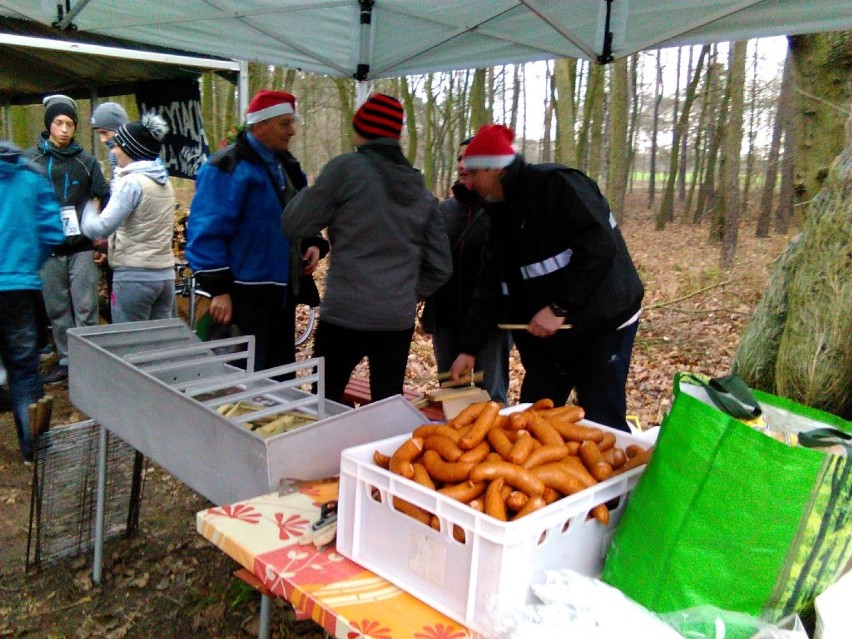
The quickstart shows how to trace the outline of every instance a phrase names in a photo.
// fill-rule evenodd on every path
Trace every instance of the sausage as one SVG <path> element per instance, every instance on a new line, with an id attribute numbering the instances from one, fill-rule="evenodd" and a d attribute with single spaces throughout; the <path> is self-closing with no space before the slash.
<path id="1" fill-rule="evenodd" d="M 549 398 L 542 398 L 533 403 L 530 407 L 525 410 L 529 411 L 540 411 L 554 408 L 554 401 Z"/>
<path id="2" fill-rule="evenodd" d="M 587 469 L 581 460 L 577 457 L 572 456 L 568 456 L 559 462 L 565 469 L 570 474 L 578 479 L 586 488 L 597 484 L 598 482 Z"/>
<path id="3" fill-rule="evenodd" d="M 423 440 L 420 438 L 410 438 L 403 443 L 392 455 L 389 462 L 389 469 L 390 471 L 403 476 L 409 479 L 413 478 L 413 469 L 412 462 L 419 457 L 423 447 Z"/>
<path id="4" fill-rule="evenodd" d="M 586 488 L 581 481 L 567 472 L 563 465 L 554 463 L 533 467 L 530 471 L 548 487 L 553 489 L 564 495 L 572 495 Z"/>
<path id="5" fill-rule="evenodd" d="M 413 474 L 412 479 L 416 482 L 432 490 L 436 489 L 435 485 L 425 468 L 421 463 L 417 462 L 413 464 Z"/>
<path id="6" fill-rule="evenodd" d="M 569 448 L 563 444 L 558 445 L 543 445 L 533 450 L 521 465 L 525 468 L 529 469 L 547 463 L 557 461 L 565 458 L 569 453 Z"/>
<path id="7" fill-rule="evenodd" d="M 509 439 L 504 429 L 500 428 L 492 428 L 488 433 L 486 437 L 491 446 L 502 458 L 506 459 L 513 445 Z"/>
<path id="8" fill-rule="evenodd" d="M 428 437 L 435 434 L 436 430 L 441 424 L 427 423 L 429 424 L 424 424 L 416 428 L 412 433 L 412 437 L 418 437 L 425 440 Z"/>
<path id="9" fill-rule="evenodd" d="M 602 451 L 602 458 L 607 463 L 615 470 L 624 464 L 627 460 L 625 452 L 621 448 L 613 447 L 605 451 Z"/>
<path id="10" fill-rule="evenodd" d="M 419 507 L 398 497 L 393 497 L 392 502 L 394 508 L 398 511 L 410 516 L 428 526 L 431 526 L 432 515 L 426 511 Z"/>
<path id="11" fill-rule="evenodd" d="M 514 521 L 539 509 L 545 506 L 546 504 L 545 500 L 540 496 L 536 496 L 534 497 L 530 497 L 522 508 L 516 513 L 512 519 Z"/>
<path id="12" fill-rule="evenodd" d="M 565 440 L 569 440 L 581 442 L 588 440 L 599 442 L 604 438 L 604 432 L 598 429 L 585 426 L 569 422 L 563 422 L 556 420 L 551 420 L 551 424 L 554 428 Z"/>
<path id="13" fill-rule="evenodd" d="M 522 509 L 528 500 L 529 498 L 524 492 L 517 490 L 513 490 L 505 499 L 506 506 L 510 509 L 516 512 Z"/>
<path id="14" fill-rule="evenodd" d="M 378 466 L 385 469 L 389 469 L 390 456 L 384 454 L 377 450 L 375 450 L 373 457 L 374 463 Z"/>
<path id="15" fill-rule="evenodd" d="M 471 462 L 478 463 L 484 460 L 491 451 L 491 447 L 488 441 L 484 441 L 472 449 L 464 452 L 463 452 L 457 461 L 464 462 Z"/>
<path id="16" fill-rule="evenodd" d="M 591 511 L 591 515 L 601 523 L 602 525 L 607 526 L 609 522 L 609 510 L 605 504 L 601 504 L 594 507 Z"/>
<path id="17" fill-rule="evenodd" d="M 528 470 L 506 461 L 498 461 L 494 462 L 486 461 L 475 466 L 470 472 L 470 478 L 473 482 L 491 480 L 502 477 L 506 483 L 524 492 L 530 497 L 542 495 L 545 485 Z"/>
<path id="18" fill-rule="evenodd" d="M 612 476 L 613 472 L 612 467 L 603 460 L 599 449 L 596 443 L 589 440 L 582 443 L 579 450 L 580 457 L 591 475 L 598 481 L 604 481 Z"/>
<path id="19" fill-rule="evenodd" d="M 575 423 L 585 417 L 585 412 L 583 408 L 579 406 L 571 404 L 566 405 L 554 408 L 550 410 L 542 411 L 542 416 L 550 420 L 566 423 Z"/>
<path id="20" fill-rule="evenodd" d="M 564 444 L 563 438 L 550 422 L 538 415 L 534 415 L 530 421 L 529 428 L 533 435 L 544 445 L 560 445 Z"/>
<path id="21" fill-rule="evenodd" d="M 458 484 L 446 485 L 437 491 L 446 496 L 466 504 L 472 500 L 480 496 L 486 489 L 487 484 L 484 482 L 474 483 L 469 481 L 465 481 Z"/>
<path id="22" fill-rule="evenodd" d="M 485 508 L 484 512 L 489 515 L 501 521 L 507 521 L 507 517 L 506 506 L 502 494 L 502 489 L 504 485 L 504 480 L 501 476 L 490 482 L 485 492 L 484 502 Z"/>
<path id="23" fill-rule="evenodd" d="M 625 463 L 615 471 L 615 474 L 620 474 L 639 466 L 647 464 L 650 460 L 653 452 L 653 448 L 645 450 L 640 447 L 636 446 L 637 450 L 633 450 L 634 454 L 633 457 L 629 457 Z"/>
<path id="24" fill-rule="evenodd" d="M 598 449 L 602 452 L 611 448 L 616 444 L 616 438 L 615 434 L 609 432 L 605 432 L 604 436 L 598 444 Z"/>
<path id="25" fill-rule="evenodd" d="M 470 450 L 476 446 L 485 439 L 487 433 L 494 425 L 500 409 L 498 404 L 492 401 L 487 403 L 479 415 L 471 428 L 458 442 L 459 447 L 464 450 Z"/>
<path id="26" fill-rule="evenodd" d="M 489 402 L 477 402 L 466 407 L 459 412 L 449 423 L 449 425 L 456 429 L 459 429 L 474 422 Z"/>
<path id="27" fill-rule="evenodd" d="M 423 445 L 423 450 L 432 450 L 436 452 L 445 460 L 451 462 L 457 461 L 461 456 L 463 451 L 451 440 L 441 435 L 431 435 L 424 440 Z"/>
<path id="28" fill-rule="evenodd" d="M 441 482 L 453 484 L 462 482 L 469 479 L 471 471 L 476 465 L 472 462 L 455 462 L 455 463 L 444 461 L 437 452 L 430 450 L 426 450 L 422 457 L 422 463 L 433 480 L 437 480 Z M 483 478 L 473 481 L 485 481 Z"/>
<path id="29" fill-rule="evenodd" d="M 535 443 L 533 439 L 530 435 L 527 435 L 519 438 L 512 446 L 506 458 L 506 460 L 514 464 L 520 465 L 524 463 L 535 447 Z"/>

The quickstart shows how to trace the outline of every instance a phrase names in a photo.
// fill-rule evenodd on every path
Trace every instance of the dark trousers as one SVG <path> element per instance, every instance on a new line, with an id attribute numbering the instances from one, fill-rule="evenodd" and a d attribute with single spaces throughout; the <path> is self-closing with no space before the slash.
<path id="1" fill-rule="evenodd" d="M 26 460 L 32 460 L 33 453 L 29 427 L 28 408 L 30 404 L 39 400 L 44 394 L 43 382 L 39 370 L 37 318 L 37 306 L 41 302 L 37 291 L 28 290 L 24 291 L 0 291 L 0 358 L 7 372 L 14 419 L 21 451 Z"/>
<path id="2" fill-rule="evenodd" d="M 579 349 L 568 358 L 555 360 L 549 355 L 548 350 L 537 345 L 524 348 L 518 343 L 525 374 L 520 397 L 520 402 L 534 402 L 539 399 L 551 398 L 557 406 L 566 403 L 572 389 L 576 389 L 578 404 L 583 407 L 587 419 L 625 431 L 629 430 L 626 421 L 626 400 L 625 389 L 633 345 L 639 322 L 634 322 L 631 326 L 596 337 L 587 338 Z"/>
<path id="3" fill-rule="evenodd" d="M 241 335 L 255 335 L 255 370 L 262 370 L 293 362 L 292 356 L 294 337 L 293 331 L 286 329 L 287 323 L 286 290 L 277 295 L 259 295 L 238 291 L 231 293 L 232 303 L 232 326 L 236 325 Z"/>
<path id="4" fill-rule="evenodd" d="M 403 384 L 414 327 L 399 331 L 363 331 L 345 328 L 319 319 L 315 337 L 314 357 L 325 357 L 325 382 L 326 398 L 340 403 L 353 370 L 363 357 L 367 357 L 369 363 L 371 400 L 376 401 L 403 393 Z"/>

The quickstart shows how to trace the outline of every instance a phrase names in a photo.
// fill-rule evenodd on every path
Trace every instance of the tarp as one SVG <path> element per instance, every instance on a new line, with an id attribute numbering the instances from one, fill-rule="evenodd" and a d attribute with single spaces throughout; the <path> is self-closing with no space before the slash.
<path id="1" fill-rule="evenodd" d="M 360 69 L 373 78 L 564 57 L 607 60 L 652 48 L 852 28 L 852 3 L 848 0 L 317 0 L 119 0 L 65 0 L 70 12 L 58 16 L 56 0 L 0 0 L 0 14 L 79 30 L 140 43 L 229 58 L 273 64 L 323 74 L 350 77 Z"/>
<path id="2" fill-rule="evenodd" d="M 236 71 L 220 70 L 225 61 L 210 59 L 186 59 L 186 53 L 172 49 L 148 46 L 146 53 L 156 53 L 141 59 L 134 59 L 129 48 L 139 47 L 139 43 L 131 43 L 113 38 L 70 31 L 61 31 L 40 23 L 0 16 L 0 102 L 12 104 L 38 103 L 45 94 L 62 93 L 75 98 L 91 98 L 93 93 L 101 98 L 134 93 L 136 83 L 141 81 L 189 79 L 196 78 L 207 69 L 213 69 L 236 82 Z M 231 61 L 227 61 L 231 67 L 237 66 Z"/>

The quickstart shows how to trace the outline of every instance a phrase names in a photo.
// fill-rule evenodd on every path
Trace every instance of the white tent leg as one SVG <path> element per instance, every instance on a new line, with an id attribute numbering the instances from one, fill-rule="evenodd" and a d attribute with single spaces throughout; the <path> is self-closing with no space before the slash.
<path id="1" fill-rule="evenodd" d="M 238 84 L 238 107 L 239 111 L 237 115 L 237 121 L 241 123 L 245 121 L 246 114 L 250 98 L 248 94 L 249 88 L 249 74 L 247 61 L 239 61 Z"/>

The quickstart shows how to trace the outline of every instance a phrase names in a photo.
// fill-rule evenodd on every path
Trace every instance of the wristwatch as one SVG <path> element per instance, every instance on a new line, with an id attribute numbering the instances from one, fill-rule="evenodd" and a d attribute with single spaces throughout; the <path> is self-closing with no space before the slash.
<path id="1" fill-rule="evenodd" d="M 563 318 L 567 316 L 568 312 L 566 309 L 558 305 L 557 303 L 551 302 L 549 305 L 555 316 Z"/>

